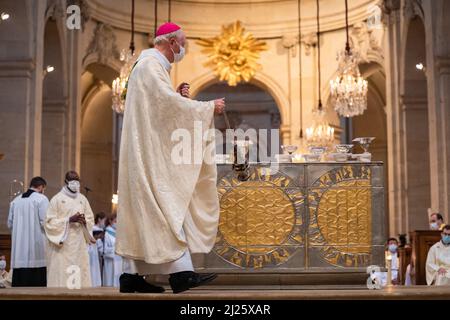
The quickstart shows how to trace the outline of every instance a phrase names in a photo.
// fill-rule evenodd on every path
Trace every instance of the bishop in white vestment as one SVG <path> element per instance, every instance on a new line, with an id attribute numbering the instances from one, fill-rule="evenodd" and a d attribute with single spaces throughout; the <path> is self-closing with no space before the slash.
<path id="1" fill-rule="evenodd" d="M 120 151 L 118 193 L 119 197 L 116 250 L 118 254 L 135 262 L 136 270 L 124 270 L 122 292 L 134 292 L 141 280 L 131 274 L 171 274 L 173 292 L 180 292 L 214 279 L 212 274 L 202 277 L 194 273 L 190 253 L 208 253 L 212 248 L 216 238 L 219 215 L 219 204 L 216 187 L 217 172 L 214 160 L 214 113 L 221 113 L 224 107 L 224 99 L 205 102 L 189 99 L 188 85 L 179 86 L 178 92 L 173 89 L 169 73 L 172 63 L 181 61 L 184 56 L 186 38 L 180 27 L 172 23 L 166 23 L 158 28 L 154 49 L 144 50 L 135 65 L 129 78 L 124 116 Z M 196 144 L 194 149 L 189 142 L 189 152 L 194 151 L 188 162 L 178 162 L 174 158 L 175 147 L 181 143 L 172 136 L 182 132 Z"/>
<path id="2" fill-rule="evenodd" d="M 89 243 L 96 241 L 92 238 L 92 230 L 94 223 L 94 216 L 88 201 L 85 196 L 80 193 L 79 175 L 73 171 L 69 171 L 66 175 L 66 185 L 51 199 L 45 223 L 45 229 L 48 240 L 47 257 L 47 287 L 67 287 L 71 288 L 90 287 L 92 286 L 89 261 L 88 248 Z"/>

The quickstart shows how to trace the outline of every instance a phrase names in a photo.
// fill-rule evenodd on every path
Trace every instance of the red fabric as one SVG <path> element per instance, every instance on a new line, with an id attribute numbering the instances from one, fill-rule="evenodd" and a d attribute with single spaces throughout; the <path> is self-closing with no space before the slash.
<path id="1" fill-rule="evenodd" d="M 156 33 L 156 36 L 159 36 L 171 33 L 181 29 L 181 27 L 173 23 L 169 22 L 161 25 L 158 29 Z"/>

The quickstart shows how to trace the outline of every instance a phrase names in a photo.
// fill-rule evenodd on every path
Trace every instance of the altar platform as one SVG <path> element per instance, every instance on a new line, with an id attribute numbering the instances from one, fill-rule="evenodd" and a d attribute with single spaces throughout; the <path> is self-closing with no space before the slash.
<path id="1" fill-rule="evenodd" d="M 14 288 L 0 289 L 0 300 L 437 300 L 450 299 L 450 287 L 431 287 L 425 286 L 395 287 L 378 290 L 370 290 L 363 286 L 246 286 L 245 288 L 237 286 L 210 286 L 194 289 L 178 294 L 173 294 L 169 288 L 162 294 L 121 294 L 117 288 L 97 288 L 74 290 L 54 288 Z"/>

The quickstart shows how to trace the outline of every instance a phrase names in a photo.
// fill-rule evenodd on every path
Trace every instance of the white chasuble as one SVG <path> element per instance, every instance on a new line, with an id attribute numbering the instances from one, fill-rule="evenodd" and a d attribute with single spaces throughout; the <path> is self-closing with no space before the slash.
<path id="1" fill-rule="evenodd" d="M 71 286 L 92 287 L 91 280 L 88 250 L 89 241 L 86 234 L 87 232 L 91 234 L 94 223 L 94 216 L 88 201 L 85 196 L 79 193 L 72 197 L 65 188 L 51 199 L 46 218 L 45 228 L 47 239 L 49 240 L 47 250 L 47 287 L 64 287 Z M 85 215 L 86 223 L 86 227 L 78 223 L 69 223 L 69 218 L 78 212 Z"/>
<path id="2" fill-rule="evenodd" d="M 446 246 L 440 241 L 431 247 L 428 253 L 426 264 L 426 279 L 428 285 L 450 285 L 450 245 Z M 438 274 L 438 270 L 443 267 L 447 272 L 443 275 Z"/>
<path id="3" fill-rule="evenodd" d="M 116 253 L 124 257 L 150 264 L 161 264 L 178 260 L 188 249 L 192 253 L 207 253 L 212 249 L 216 237 L 219 215 L 219 204 L 216 186 L 217 172 L 215 163 L 214 118 L 214 101 L 200 102 L 183 97 L 174 90 L 168 72 L 154 55 L 143 55 L 135 66 L 129 78 L 120 149 L 118 193 L 119 197 L 117 225 Z M 180 143 L 187 141 L 189 147 L 179 152 Z"/>

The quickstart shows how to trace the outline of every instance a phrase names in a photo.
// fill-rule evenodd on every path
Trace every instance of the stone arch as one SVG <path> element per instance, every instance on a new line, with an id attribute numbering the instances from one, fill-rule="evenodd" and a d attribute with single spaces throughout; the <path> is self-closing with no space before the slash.
<path id="1" fill-rule="evenodd" d="M 67 74 L 64 62 L 64 57 L 61 36 L 57 23 L 54 19 L 48 19 L 44 31 L 44 55 L 43 66 L 45 71 L 46 66 L 50 65 L 55 68 L 53 72 L 47 73 L 44 72 L 42 103 L 42 132 L 41 155 L 41 174 L 46 178 L 48 185 L 48 194 L 51 196 L 57 193 L 64 179 L 64 174 L 67 169 L 68 145 L 67 145 L 69 118 L 66 81 Z"/>
<path id="2" fill-rule="evenodd" d="M 290 103 L 287 95 L 279 84 L 268 75 L 262 72 L 257 72 L 254 77 L 250 82 L 251 84 L 255 85 L 268 92 L 272 96 L 276 103 L 280 113 L 281 120 L 280 133 L 283 143 L 289 143 L 289 139 L 291 134 L 290 112 Z M 196 78 L 190 83 L 192 96 L 196 97 L 201 90 L 219 81 L 215 74 L 210 71 Z"/>
<path id="3" fill-rule="evenodd" d="M 117 172 L 118 148 L 118 130 L 116 129 L 121 116 L 114 113 L 111 107 L 111 82 L 118 76 L 118 72 L 109 66 L 98 63 L 88 64 L 83 73 L 81 79 L 82 96 L 81 107 L 81 154 L 80 173 L 85 186 L 92 190 L 88 193 L 88 197 L 94 212 L 102 211 L 106 212 L 110 212 L 111 208 L 111 199 L 112 195 L 115 191 L 115 183 Z"/>
<path id="4" fill-rule="evenodd" d="M 203 87 L 196 95 L 199 100 L 211 100 L 218 97 L 226 97 L 227 101 L 227 115 L 232 129 L 241 129 L 245 132 L 250 129 L 255 129 L 254 136 L 248 136 L 253 143 L 252 150 L 252 160 L 268 161 L 266 157 L 280 152 L 279 144 L 281 139 L 278 135 L 274 136 L 272 129 L 280 129 L 281 121 L 281 117 L 280 110 L 273 96 L 262 86 L 253 81 L 240 84 L 236 87 L 230 87 L 224 82 L 213 82 Z M 228 153 L 231 149 L 225 148 L 233 148 L 229 141 L 221 141 L 217 140 L 217 153 Z M 223 116 L 215 116 L 215 127 L 222 132 L 224 138 L 227 127 Z M 259 130 L 266 130 L 267 136 Z M 219 149 L 225 147 L 224 151 Z M 272 144 L 272 141 L 277 144 Z"/>
<path id="5" fill-rule="evenodd" d="M 290 125 L 290 109 L 289 100 L 286 94 L 278 83 L 269 76 L 261 72 L 257 72 L 254 78 L 249 82 L 267 91 L 274 99 L 280 111 L 282 125 L 285 126 Z M 215 83 L 218 83 L 219 81 L 213 72 L 208 72 L 196 78 L 190 83 L 191 87 L 192 96 L 194 97 L 203 89 Z"/>

